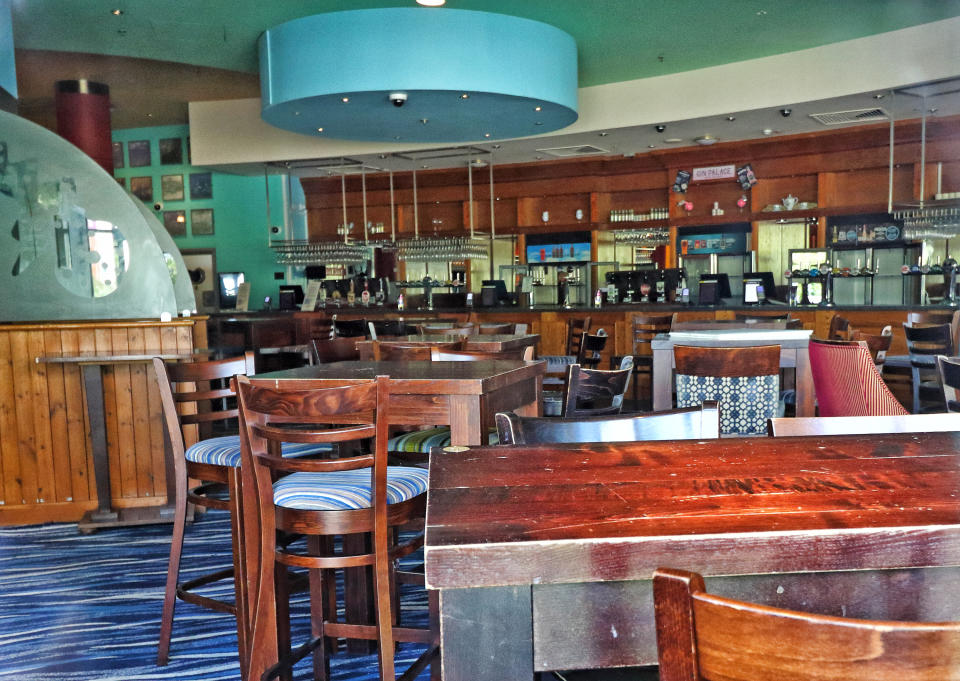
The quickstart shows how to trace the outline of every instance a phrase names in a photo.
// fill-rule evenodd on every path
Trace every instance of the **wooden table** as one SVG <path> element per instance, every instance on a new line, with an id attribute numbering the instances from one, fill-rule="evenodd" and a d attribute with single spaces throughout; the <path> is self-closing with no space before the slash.
<path id="1" fill-rule="evenodd" d="M 535 346 L 541 338 L 538 334 L 474 334 L 466 336 L 447 334 L 430 334 L 428 335 L 411 335 L 395 337 L 385 337 L 380 340 L 409 344 L 424 345 L 455 342 L 466 338 L 465 350 L 477 352 L 495 352 L 520 351 L 529 346 Z M 360 340 L 357 345 L 363 353 L 362 345 L 369 345 L 371 341 Z"/>
<path id="2" fill-rule="evenodd" d="M 541 384 L 546 365 L 543 361 L 485 360 L 466 362 L 417 361 L 401 362 L 352 361 L 330 363 L 250 376 L 251 384 L 295 388 L 332 387 L 370 379 L 378 375 L 390 375 L 390 424 L 395 425 L 450 425 L 452 446 L 478 445 L 487 441 L 487 428 L 493 426 L 495 412 L 512 410 L 525 415 L 540 415 Z M 250 514 L 257 504 L 244 501 L 244 545 L 250 548 L 245 561 L 248 567 L 248 589 L 252 596 L 258 592 L 258 556 L 254 554 L 260 543 L 258 520 Z M 259 679 L 263 671 L 277 659 L 277 643 L 273 632 L 265 632 L 251 625 L 255 640 L 251 641 L 252 654 L 248 679 Z M 347 621 L 368 621 L 369 603 L 362 580 L 355 574 L 347 576 L 360 585 L 355 588 L 348 585 Z M 243 470 L 244 489 L 254 489 L 250 471 Z M 273 587 L 261 592 L 261 597 L 273 598 Z"/>
<path id="3" fill-rule="evenodd" d="M 960 432 L 931 434 L 741 439 L 722 443 L 689 441 L 611 444 L 484 447 L 432 457 L 426 531 L 426 575 L 428 588 L 439 589 L 444 680 L 531 679 L 536 671 L 656 664 L 651 578 L 657 566 L 684 568 L 705 574 L 709 592 L 784 607 L 855 617 L 940 621 L 960 618 Z"/>
<path id="4" fill-rule="evenodd" d="M 155 356 L 167 361 L 187 361 L 193 358 L 193 353 L 174 353 L 158 351 L 139 353 L 104 353 L 90 352 L 68 353 L 52 353 L 34 358 L 37 363 L 70 364 L 79 365 L 84 385 L 84 392 L 88 417 L 93 465 L 97 497 L 97 508 L 86 513 L 78 523 L 78 528 L 81 532 L 88 533 L 100 528 L 173 522 L 175 492 L 168 443 L 166 454 L 166 466 L 167 504 L 163 506 L 150 506 L 123 509 L 119 511 L 112 508 L 112 498 L 102 371 L 105 366 L 127 364 L 150 364 Z"/>
<path id="5" fill-rule="evenodd" d="M 801 329 L 757 329 L 739 328 L 731 330 L 720 329 L 708 330 L 674 331 L 667 334 L 658 334 L 651 342 L 653 357 L 653 410 L 666 410 L 672 408 L 672 371 L 674 367 L 673 348 L 674 344 L 711 347 L 744 347 L 762 345 L 781 345 L 780 367 L 796 369 L 796 416 L 814 416 L 815 395 L 808 351 L 808 345 L 812 331 Z"/>

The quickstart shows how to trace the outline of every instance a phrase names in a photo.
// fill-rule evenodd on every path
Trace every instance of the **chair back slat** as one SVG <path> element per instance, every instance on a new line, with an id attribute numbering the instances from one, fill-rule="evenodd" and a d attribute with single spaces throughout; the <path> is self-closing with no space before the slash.
<path id="1" fill-rule="evenodd" d="M 564 388 L 561 415 L 565 417 L 588 416 L 610 414 L 619 414 L 622 408 L 624 394 L 628 388 L 633 366 L 632 357 L 623 357 L 620 369 L 609 371 L 605 370 L 585 369 L 576 364 L 569 365 L 567 369 L 567 379 Z"/>
<path id="2" fill-rule="evenodd" d="M 360 359 L 360 353 L 357 347 L 357 337 L 339 337 L 330 339 L 314 338 L 311 342 L 316 360 L 319 364 L 332 362 L 356 360 Z"/>
<path id="3" fill-rule="evenodd" d="M 576 318 L 567 320 L 567 338 L 565 355 L 569 356 L 578 356 L 583 335 L 589 331 L 591 327 L 591 317 L 588 316 L 583 318 Z"/>
<path id="4" fill-rule="evenodd" d="M 906 339 L 908 353 L 911 357 L 911 362 L 919 361 L 925 366 L 930 366 L 930 361 L 923 361 L 920 356 L 942 355 L 953 355 L 953 347 L 950 323 L 915 326 L 904 323 L 903 327 Z"/>
<path id="5" fill-rule="evenodd" d="M 719 410 L 716 402 L 705 402 L 696 407 L 632 416 L 609 416 L 566 418 L 544 417 L 522 417 L 512 412 L 495 414 L 500 444 L 517 444 L 613 442 L 719 438 Z"/>
<path id="6" fill-rule="evenodd" d="M 938 370 L 944 393 L 946 407 L 949 412 L 960 412 L 960 357 L 948 357 L 944 355 L 937 355 Z"/>
<path id="7" fill-rule="evenodd" d="M 675 368 L 678 374 L 697 376 L 738 377 L 768 376 L 778 374 L 780 363 L 780 345 L 744 347 L 706 347 L 674 345 Z"/>
<path id="8" fill-rule="evenodd" d="M 485 352 L 481 351 L 449 350 L 443 348 L 431 347 L 431 361 L 472 361 L 495 360 L 521 360 L 532 361 L 534 357 L 534 346 L 527 346 L 521 350 L 493 351 Z"/>
<path id="9" fill-rule="evenodd" d="M 706 590 L 700 574 L 662 567 L 654 572 L 653 591 L 660 678 L 666 681 L 713 679 L 778 679 L 816 681 L 932 681 L 960 678 L 960 622 L 932 623 L 864 620 L 787 610 L 711 595 Z"/>

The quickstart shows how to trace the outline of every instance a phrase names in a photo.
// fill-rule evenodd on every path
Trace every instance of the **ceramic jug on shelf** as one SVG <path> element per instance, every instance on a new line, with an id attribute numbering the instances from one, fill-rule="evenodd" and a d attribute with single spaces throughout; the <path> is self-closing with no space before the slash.
<path id="1" fill-rule="evenodd" d="M 792 210 L 796 206 L 798 202 L 798 198 L 792 195 L 793 194 L 788 194 L 788 196 L 782 199 L 782 203 L 786 210 Z"/>

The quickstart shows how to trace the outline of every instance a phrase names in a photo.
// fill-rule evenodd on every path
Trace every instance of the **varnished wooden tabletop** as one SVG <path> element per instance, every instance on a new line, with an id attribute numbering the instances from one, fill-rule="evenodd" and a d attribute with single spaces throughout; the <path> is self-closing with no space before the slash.
<path id="1" fill-rule="evenodd" d="M 329 363 L 261 374 L 251 377 L 251 381 L 276 380 L 288 382 L 325 380 L 346 382 L 371 379 L 378 375 L 388 375 L 391 379 L 391 391 L 415 394 L 484 394 L 516 382 L 545 374 L 546 363 L 541 361 L 502 360 L 461 362 L 425 361 L 366 361 L 360 360 Z M 299 387 L 289 382 L 290 387 Z"/>
<path id="2" fill-rule="evenodd" d="M 438 588 L 647 579 L 658 565 L 674 565 L 712 575 L 960 565 L 960 433 L 746 439 L 717 442 L 667 442 L 474 448 L 464 453 L 432 456 L 426 539 L 427 585 Z"/>

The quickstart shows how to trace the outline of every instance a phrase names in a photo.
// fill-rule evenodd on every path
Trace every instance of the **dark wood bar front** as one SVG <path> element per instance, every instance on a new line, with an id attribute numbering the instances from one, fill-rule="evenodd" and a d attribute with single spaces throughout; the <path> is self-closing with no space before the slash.
<path id="1" fill-rule="evenodd" d="M 440 590 L 444 678 L 448 681 L 463 679 L 532 679 L 537 671 L 656 664 L 650 576 L 660 566 L 694 570 L 707 576 L 710 592 L 776 606 L 857 618 L 943 621 L 960 619 L 960 601 L 949 597 L 960 585 L 960 433 L 748 439 L 723 442 L 665 442 L 476 448 L 460 453 L 437 452 L 432 456 L 426 538 L 427 587 Z"/>

